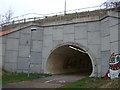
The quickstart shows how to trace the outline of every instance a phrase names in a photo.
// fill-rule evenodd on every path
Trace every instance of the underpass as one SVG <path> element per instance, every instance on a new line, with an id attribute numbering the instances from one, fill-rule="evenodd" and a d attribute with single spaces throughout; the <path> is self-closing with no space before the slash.
<path id="1" fill-rule="evenodd" d="M 85 51 L 85 50 L 82 49 L 78 47 L 70 45 L 63 45 L 63 46 L 56 48 L 49 56 L 47 61 L 48 61 L 46 66 L 47 68 L 48 73 L 53 74 L 60 74 L 73 73 L 77 73 L 81 74 L 80 73 L 82 74 L 91 75 L 92 71 L 92 64 L 91 60 L 89 56 Z"/>
<path id="2" fill-rule="evenodd" d="M 119 6 L 118 8 L 98 10 L 86 12 L 79 13 L 67 14 L 63 16 L 59 15 L 58 16 L 46 17 L 46 18 L 31 22 L 26 22 L 15 24 L 17 23 L 10 24 L 10 26 L 4 25 L 6 26 L 3 25 L 2 29 L 3 29 L 0 33 L 0 47 L 1 45 L 0 51 L 1 51 L 0 55 L 0 59 L 2 63 L 0 63 L 0 67 L 5 70 L 10 72 L 25 73 L 44 73 L 57 74 L 78 73 L 83 73 L 89 76 L 94 77 L 101 77 L 106 74 L 109 68 L 109 58 L 113 52 L 117 54 L 120 53 L 119 48 L 120 50 L 120 38 L 118 34 L 120 33 L 119 28 Z"/>

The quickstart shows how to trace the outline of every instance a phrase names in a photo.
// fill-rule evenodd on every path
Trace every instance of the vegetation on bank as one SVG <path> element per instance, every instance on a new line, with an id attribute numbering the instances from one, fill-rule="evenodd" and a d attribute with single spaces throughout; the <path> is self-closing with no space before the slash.
<path id="1" fill-rule="evenodd" d="M 114 79 L 111 80 L 102 78 L 94 77 L 88 77 L 84 78 L 75 82 L 65 85 L 57 89 L 68 88 L 119 88 L 119 84 L 120 78 Z M 30 77 L 27 77 L 28 74 L 26 73 L 18 73 L 8 72 L 3 70 L 2 73 L 2 79 L 1 78 L 0 81 L 2 80 L 2 85 L 3 84 L 12 83 L 23 81 L 35 79 L 43 77 L 47 77 L 52 75 L 46 74 L 30 74 Z"/>
<path id="2" fill-rule="evenodd" d="M 102 78 L 94 77 L 89 77 L 82 79 L 78 81 L 71 83 L 61 87 L 62 88 L 119 88 L 119 82 L 120 78 L 118 79 L 113 79 L 111 80 Z"/>
<path id="3" fill-rule="evenodd" d="M 52 76 L 48 74 L 30 74 L 30 76 L 29 78 L 27 73 L 20 73 L 8 72 L 3 70 L 2 73 L 2 84 L 12 83 L 17 82 L 29 80 L 36 79 L 38 78 Z"/>
<path id="4" fill-rule="evenodd" d="M 2 71 L 0 67 L 0 86 L 2 83 Z"/>

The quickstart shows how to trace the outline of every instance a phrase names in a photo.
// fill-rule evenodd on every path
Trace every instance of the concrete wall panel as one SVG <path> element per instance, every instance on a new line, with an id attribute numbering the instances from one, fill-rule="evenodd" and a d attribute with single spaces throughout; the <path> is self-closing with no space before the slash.
<path id="1" fill-rule="evenodd" d="M 87 28 L 85 27 L 78 27 L 76 28 L 75 29 L 75 38 L 76 40 L 80 39 L 84 39 L 87 38 Z"/>
<path id="2" fill-rule="evenodd" d="M 101 74 L 102 73 L 101 77 L 103 77 L 109 69 L 109 67 L 105 67 L 107 66 L 103 67 L 102 68 Z"/>
<path id="3" fill-rule="evenodd" d="M 97 65 L 97 69 L 98 73 L 97 71 L 97 76 L 100 77 L 102 76 L 101 69 L 101 65 L 99 64 Z"/>
<path id="4" fill-rule="evenodd" d="M 101 28 L 100 26 L 101 30 L 101 36 L 104 37 L 110 35 L 109 24 L 109 20 L 103 21 L 105 20 L 101 21 Z"/>
<path id="5" fill-rule="evenodd" d="M 0 44 L 0 55 L 2 56 L 3 55 L 3 51 L 2 46 L 4 44 Z"/>
<path id="6" fill-rule="evenodd" d="M 9 62 L 16 63 L 17 62 L 18 52 L 16 51 L 6 51 L 5 62 Z"/>
<path id="7" fill-rule="evenodd" d="M 31 66 L 31 70 L 30 71 L 34 73 L 40 73 L 41 69 L 41 65 L 37 64 L 37 65 L 32 64 Z"/>
<path id="8" fill-rule="evenodd" d="M 20 39 L 17 39 L 7 38 L 7 42 L 6 49 L 9 50 L 18 50 L 19 40 Z"/>
<path id="9" fill-rule="evenodd" d="M 3 58 L 0 54 L 0 70 L 4 64 L 2 60 L 3 60 Z"/>
<path id="10" fill-rule="evenodd" d="M 74 40 L 74 34 L 64 34 L 64 42 L 73 42 Z"/>
<path id="11" fill-rule="evenodd" d="M 29 58 L 27 58 L 19 57 L 18 60 L 18 69 L 24 69 L 24 70 L 29 68 Z"/>
<path id="12" fill-rule="evenodd" d="M 7 37 L 12 38 L 19 38 L 19 34 L 20 36 L 19 31 L 16 32 L 12 33 L 11 32 L 8 36 L 7 34 Z"/>
<path id="13" fill-rule="evenodd" d="M 120 55 L 120 46 L 119 48 L 120 44 L 120 39 L 118 42 L 118 52 Z"/>
<path id="14" fill-rule="evenodd" d="M 1 58 L 2 62 L 0 63 L 2 63 L 2 67 L 4 67 L 5 61 L 5 57 L 3 56 L 1 56 L 2 60 Z"/>
<path id="15" fill-rule="evenodd" d="M 1 36 L 0 39 L 1 37 L 0 42 L 1 43 L 5 44 L 6 42 L 6 36 Z"/>
<path id="16" fill-rule="evenodd" d="M 105 75 L 109 68 L 109 59 L 111 55 L 111 54 L 110 50 L 106 51 L 101 52 L 101 59 L 102 57 L 101 62 L 101 64 L 102 68 L 101 66 L 102 71 L 101 69 L 102 76 Z"/>
<path id="17" fill-rule="evenodd" d="M 107 37 L 103 37 L 101 41 L 101 50 L 103 51 L 110 50 L 110 37 L 108 35 Z"/>
<path id="18" fill-rule="evenodd" d="M 53 47 L 55 47 L 60 44 L 64 42 L 65 43 L 63 40 L 58 40 L 60 41 L 53 41 Z"/>
<path id="19" fill-rule="evenodd" d="M 88 47 L 88 44 L 87 39 L 81 39 L 79 40 L 75 40 L 75 42 L 81 45 Z"/>
<path id="20" fill-rule="evenodd" d="M 77 27 L 87 27 L 88 25 L 88 23 L 78 23 L 74 25 L 75 29 Z"/>
<path id="21" fill-rule="evenodd" d="M 41 61 L 42 57 L 42 53 L 35 52 L 31 52 L 31 56 L 30 60 L 32 64 L 41 64 L 42 60 Z"/>
<path id="22" fill-rule="evenodd" d="M 32 31 L 31 35 L 32 33 L 32 40 L 41 40 L 42 42 L 43 38 L 43 30 L 35 30 L 37 31 Z"/>
<path id="23" fill-rule="evenodd" d="M 88 32 L 88 44 L 100 44 L 100 32 Z"/>
<path id="24" fill-rule="evenodd" d="M 99 31 L 100 29 L 100 22 L 91 22 L 89 23 L 88 24 L 88 31 L 90 32 Z"/>
<path id="25" fill-rule="evenodd" d="M 41 41 L 33 41 L 32 46 L 31 52 L 32 51 L 39 52 L 43 52 L 42 51 L 43 42 Z"/>
<path id="26" fill-rule="evenodd" d="M 7 44 L 2 44 L 2 55 L 5 56 L 5 52 L 6 50 L 5 51 L 6 47 L 5 45 Z"/>
<path id="27" fill-rule="evenodd" d="M 97 58 L 101 58 L 100 49 L 101 51 L 100 45 L 88 45 L 88 47 L 90 50 L 91 51 L 92 51 L 96 59 Z"/>
<path id="28" fill-rule="evenodd" d="M 51 35 L 45 35 L 43 41 L 43 46 L 47 46 L 52 45 L 53 41 L 53 36 Z"/>
<path id="29" fill-rule="evenodd" d="M 118 18 L 115 18 L 109 17 L 109 26 L 112 26 L 117 25 L 119 21 L 118 22 Z"/>
<path id="30" fill-rule="evenodd" d="M 15 63 L 8 63 L 4 64 L 4 69 L 11 72 L 16 72 L 17 66 L 17 64 Z"/>
<path id="31" fill-rule="evenodd" d="M 42 58 L 47 58 L 49 53 L 51 52 L 49 51 L 53 49 L 49 47 L 43 47 L 42 56 Z"/>
<path id="32" fill-rule="evenodd" d="M 2 36 L 0 36 L 0 44 L 2 44 Z"/>
<path id="33" fill-rule="evenodd" d="M 30 51 L 30 47 L 28 46 L 19 46 L 19 56 L 22 57 L 29 57 Z"/>
<path id="34" fill-rule="evenodd" d="M 52 33 L 53 28 L 51 27 L 48 27 L 44 28 L 44 35 L 52 35 L 53 31 Z"/>
<path id="35" fill-rule="evenodd" d="M 105 50 L 107 51 L 102 51 L 101 54 L 101 61 L 105 62 L 103 61 L 108 62 L 109 62 L 109 61 L 111 54 L 110 50 Z"/>
<path id="36" fill-rule="evenodd" d="M 30 45 L 30 38 L 31 40 L 30 34 L 22 34 L 21 32 L 20 37 L 20 45 Z"/>
<path id="37" fill-rule="evenodd" d="M 120 47 L 120 46 L 118 46 L 118 42 L 114 42 L 110 44 L 111 48 L 111 53 L 113 53 L 113 52 L 117 54 L 119 53 L 119 48 L 118 47 Z"/>
<path id="38" fill-rule="evenodd" d="M 58 41 L 59 40 L 63 40 L 63 30 L 61 29 L 53 29 L 53 40 Z"/>
<path id="39" fill-rule="evenodd" d="M 31 27 L 28 27 L 23 29 L 19 32 L 26 34 L 30 34 L 31 32 Z"/>
<path id="40" fill-rule="evenodd" d="M 118 30 L 118 25 L 111 27 L 110 30 L 110 40 L 111 42 L 118 41 L 118 32 L 119 28 Z"/>
<path id="41" fill-rule="evenodd" d="M 63 30 L 64 34 L 68 34 L 69 32 L 69 34 L 74 33 L 74 25 L 65 25 Z"/>

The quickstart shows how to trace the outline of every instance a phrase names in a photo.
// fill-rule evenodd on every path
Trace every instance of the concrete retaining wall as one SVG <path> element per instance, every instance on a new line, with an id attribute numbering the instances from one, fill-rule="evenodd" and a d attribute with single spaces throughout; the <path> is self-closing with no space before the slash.
<path id="1" fill-rule="evenodd" d="M 60 44 L 71 42 L 72 43 L 76 43 L 81 45 L 91 52 L 91 54 L 94 58 L 94 62 L 95 68 L 93 77 L 94 76 L 103 76 L 109 68 L 108 64 L 111 53 L 120 53 L 120 32 L 119 28 L 120 28 L 118 23 L 120 23 L 117 17 L 119 16 L 117 12 L 113 12 L 115 13 L 114 16 L 112 12 L 108 12 L 109 17 L 100 18 L 98 17 L 94 18 L 90 17 L 79 19 L 75 19 L 71 21 L 68 22 L 64 21 L 59 22 L 61 23 L 56 22 L 52 23 L 45 23 L 41 25 L 32 24 L 27 26 L 23 28 L 22 27 L 15 30 L 17 31 L 14 32 L 0 37 L 1 40 L 2 38 L 2 42 L 0 42 L 0 46 L 2 46 L 2 50 L 1 47 L 2 53 L 0 53 L 0 59 L 1 57 L 3 61 L 2 64 L 4 69 L 9 71 L 16 72 L 28 72 L 29 64 L 29 57 L 30 51 L 31 53 L 31 57 L 30 62 L 31 62 L 30 67 L 30 71 L 34 73 L 47 73 L 46 66 L 47 59 L 49 55 L 54 48 Z M 37 28 L 36 32 L 31 32 L 31 27 Z M 31 51 L 30 50 L 30 44 L 31 46 Z M 85 21 L 88 20 L 90 21 Z"/>

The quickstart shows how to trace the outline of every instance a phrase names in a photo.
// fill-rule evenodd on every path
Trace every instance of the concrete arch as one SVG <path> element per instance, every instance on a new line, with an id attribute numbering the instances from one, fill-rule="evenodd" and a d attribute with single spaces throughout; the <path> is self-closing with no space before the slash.
<path id="1" fill-rule="evenodd" d="M 62 52 L 62 49 L 64 52 L 64 49 L 70 51 L 70 52 L 72 51 L 68 50 L 68 46 L 69 48 L 70 46 L 75 48 L 78 49 L 71 52 L 74 53 L 76 52 L 77 55 L 79 50 L 79 54 L 83 55 L 81 54 L 85 53 L 84 54 L 83 56 L 87 56 L 87 60 L 89 57 L 91 64 L 91 71 L 89 75 L 90 77 L 95 76 L 95 65 L 96 67 L 95 63 L 95 59 L 91 51 L 86 47 L 80 44 L 73 42 L 65 42 L 67 43 L 62 43 L 53 48 L 49 54 L 47 58 L 46 67 L 45 66 L 47 73 L 57 74 L 61 74 L 58 72 L 56 73 L 53 69 L 52 71 L 53 67 L 52 69 L 51 66 L 52 64 L 53 65 L 53 63 L 51 64 L 49 63 L 53 61 L 51 61 L 53 57 L 55 58 L 55 56 L 54 56 L 56 52 L 58 52 L 60 54 L 59 52 Z M 61 73 L 70 73 L 68 72 L 62 72 L 61 70 Z M 54 65 L 58 65 L 57 64 L 55 61 L 54 64 Z"/>

